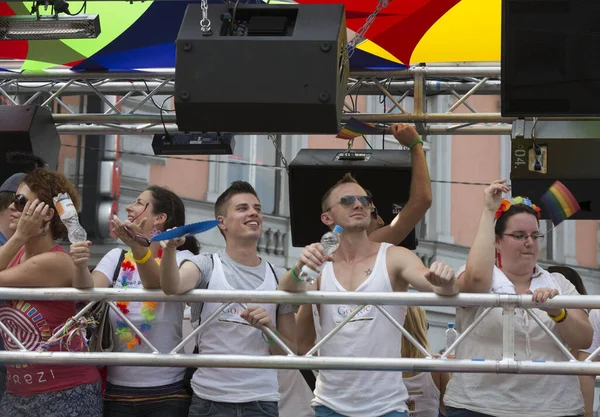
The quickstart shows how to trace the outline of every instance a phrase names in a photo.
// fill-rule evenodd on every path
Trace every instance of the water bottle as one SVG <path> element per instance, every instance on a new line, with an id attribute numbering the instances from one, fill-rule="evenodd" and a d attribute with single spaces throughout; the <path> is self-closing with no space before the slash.
<path id="1" fill-rule="evenodd" d="M 454 328 L 454 323 L 448 323 L 446 333 L 445 331 L 446 346 L 446 350 L 458 339 L 459 335 L 458 331 Z"/>
<path id="2" fill-rule="evenodd" d="M 339 247 L 340 241 L 340 235 L 343 231 L 343 227 L 336 225 L 332 231 L 325 233 L 322 237 L 320 242 L 324 249 L 326 258 L 330 255 Z M 317 279 L 322 269 L 322 265 L 318 267 L 318 271 L 315 271 L 305 265 L 302 269 L 299 278 L 305 280 L 309 284 L 314 283 Z"/>
<path id="3" fill-rule="evenodd" d="M 68 238 L 71 243 L 83 242 L 87 240 L 87 234 L 84 228 L 80 225 L 76 208 L 73 203 L 71 198 L 68 193 L 60 193 L 53 198 L 54 204 L 61 220 L 68 230 Z"/>

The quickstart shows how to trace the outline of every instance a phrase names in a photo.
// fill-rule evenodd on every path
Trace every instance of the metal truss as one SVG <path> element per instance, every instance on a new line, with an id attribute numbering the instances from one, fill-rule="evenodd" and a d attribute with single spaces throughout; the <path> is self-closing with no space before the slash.
<path id="1" fill-rule="evenodd" d="M 96 302 L 107 302 L 109 306 L 144 342 L 152 353 L 109 352 L 105 353 L 29 351 L 1 321 L 0 328 L 21 350 L 0 351 L 0 361 L 13 364 L 34 363 L 65 365 L 103 365 L 227 367 L 256 368 L 377 370 L 397 371 L 430 371 L 541 374 L 595 375 L 600 374 L 600 363 L 591 361 L 600 353 L 600 347 L 584 361 L 578 361 L 531 309 L 537 307 L 530 296 L 501 294 L 462 294 L 452 297 L 444 297 L 431 293 L 338 293 L 311 291 L 301 293 L 242 291 L 193 290 L 184 295 L 168 296 L 157 290 L 132 289 L 126 291 L 111 289 L 78 290 L 70 288 L 43 288 L 33 289 L 5 288 L 0 295 L 0 299 L 55 300 L 88 301 L 88 305 L 52 336 L 68 333 L 66 329 L 78 322 Z M 293 303 L 344 304 L 352 306 L 353 311 L 304 356 L 298 356 L 268 328 L 262 329 L 288 356 L 273 356 L 210 355 L 177 353 L 230 304 L 236 303 L 245 308 L 250 303 Z M 367 305 L 374 306 L 425 355 L 424 359 L 313 356 L 318 349 L 326 343 L 346 324 Z M 218 309 L 169 353 L 160 353 L 112 302 L 115 301 L 198 301 L 223 303 Z M 387 311 L 383 305 L 453 306 L 486 307 L 483 312 L 460 336 L 441 358 L 436 358 L 414 339 Z M 493 308 L 503 308 L 503 359 L 448 359 L 448 355 L 460 344 Z M 540 358 L 523 361 L 514 360 L 514 338 L 515 308 L 522 308 L 560 348 L 568 360 L 547 362 Z M 600 305 L 600 296 L 559 296 L 546 302 L 547 307 L 596 308 Z"/>
<path id="2" fill-rule="evenodd" d="M 500 94 L 500 66 L 418 66 L 403 70 L 383 71 L 354 71 L 349 79 L 343 121 L 352 117 L 366 122 L 388 124 L 400 122 L 415 123 L 421 134 L 436 135 L 463 134 L 511 134 L 511 123 L 516 119 L 503 117 L 498 113 L 480 113 L 469 102 L 470 96 L 484 94 Z M 163 132 L 163 121 L 168 131 L 177 131 L 174 114 L 163 113 L 162 118 L 158 107 L 148 107 L 153 97 L 173 95 L 175 86 L 175 69 L 166 69 L 144 72 L 87 72 L 79 73 L 68 70 L 51 70 L 42 76 L 16 72 L 5 72 L 0 74 L 0 101 L 10 105 L 37 103 L 62 110 L 53 116 L 61 134 L 151 134 Z M 76 109 L 65 104 L 64 96 L 98 95 L 104 102 L 108 110 L 103 114 L 78 113 Z M 354 96 L 384 96 L 393 105 L 384 113 L 358 113 L 353 103 Z M 458 100 L 447 113 L 428 113 L 426 107 L 426 98 L 440 94 L 452 95 Z M 409 112 L 404 109 L 403 102 L 406 97 L 414 97 L 414 110 Z M 121 111 L 119 104 L 135 99 L 136 104 L 126 112 Z M 19 94 L 32 94 L 23 102 L 18 102 Z M 469 111 L 462 114 L 455 112 L 461 106 Z M 116 104 L 114 96 L 118 97 Z"/>

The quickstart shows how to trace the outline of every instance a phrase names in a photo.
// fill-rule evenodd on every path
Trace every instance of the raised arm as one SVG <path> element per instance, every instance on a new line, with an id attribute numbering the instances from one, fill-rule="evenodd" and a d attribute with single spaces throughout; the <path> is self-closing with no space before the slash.
<path id="1" fill-rule="evenodd" d="M 70 287 L 75 280 L 76 268 L 69 255 L 63 252 L 47 252 L 42 254 L 34 256 L 22 263 L 13 267 L 0 271 L 0 287 Z"/>
<path id="2" fill-rule="evenodd" d="M 167 241 L 162 241 L 161 245 L 163 248 L 163 254 L 160 265 L 160 286 L 165 294 L 170 295 L 182 294 L 192 290 L 201 279 L 201 273 L 197 266 L 191 262 L 185 262 L 179 267 L 177 263 L 176 252 L 178 247 L 185 243 L 185 238 L 178 238 Z"/>
<path id="3" fill-rule="evenodd" d="M 412 166 L 410 191 L 409 200 L 399 214 L 394 218 L 390 224 L 372 232 L 369 237 L 372 241 L 379 242 L 388 242 L 396 245 L 403 241 L 422 218 L 431 206 L 432 200 L 431 184 L 424 150 L 421 142 L 417 142 L 419 136 L 416 130 L 411 126 L 400 124 L 391 127 L 391 131 L 400 144 L 408 147 L 412 145 L 411 152 L 411 158 Z"/>
<path id="4" fill-rule="evenodd" d="M 72 285 L 73 287 L 82 289 L 95 287 L 100 288 L 106 288 L 110 286 L 111 281 L 111 277 L 107 277 L 104 273 L 98 271 L 90 272 L 89 269 L 89 261 L 91 253 L 90 249 L 92 244 L 89 240 L 85 242 L 79 242 L 75 243 L 70 246 L 70 253 L 74 263 L 76 266 L 76 273 Z"/>
<path id="5" fill-rule="evenodd" d="M 449 296 L 457 294 L 459 290 L 455 277 L 454 272 L 449 266 L 441 262 L 434 262 L 430 268 L 425 267 L 419 258 L 413 253 L 405 248 L 399 247 L 389 247 L 387 254 L 387 265 L 390 276 L 393 282 L 394 291 L 406 291 L 409 284 L 419 291 L 424 292 L 434 292 L 440 295 Z"/>
<path id="6" fill-rule="evenodd" d="M 510 191 L 509 187 L 505 185 L 506 180 L 497 180 L 484 190 L 484 208 L 481 216 L 478 230 L 468 255 L 465 272 L 459 278 L 459 284 L 462 292 L 479 293 L 485 293 L 489 292 L 491 288 L 496 255 L 495 252 L 495 237 L 494 226 L 495 214 L 501 202 L 502 194 Z"/>

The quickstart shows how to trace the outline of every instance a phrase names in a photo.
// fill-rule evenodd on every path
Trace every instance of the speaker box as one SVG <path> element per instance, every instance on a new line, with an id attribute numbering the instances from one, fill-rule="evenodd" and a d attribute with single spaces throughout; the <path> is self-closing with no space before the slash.
<path id="1" fill-rule="evenodd" d="M 511 145 L 511 183 L 513 196 L 526 196 L 542 209 L 541 214 L 541 219 L 550 219 L 548 211 L 541 202 L 541 197 L 556 180 L 561 181 L 579 202 L 591 201 L 591 211 L 581 210 L 569 219 L 600 220 L 600 167 L 597 160 L 597 156 L 600 152 L 600 139 L 536 139 L 535 143 L 539 148 L 539 155 L 536 155 L 534 143 L 531 139 L 514 139 Z M 539 170 L 535 169 L 536 157 L 539 162 Z"/>
<path id="2" fill-rule="evenodd" d="M 289 165 L 290 220 L 293 246 L 300 247 L 320 241 L 321 237 L 328 229 L 321 221 L 321 200 L 326 191 L 343 177 L 349 171 L 364 189 L 370 192 L 380 215 L 387 225 L 393 220 L 409 199 L 411 176 L 411 158 L 410 151 L 396 150 L 379 150 L 357 151 L 353 153 L 354 159 L 346 160 L 347 152 L 337 149 L 302 149 Z M 416 234 L 414 229 L 400 245 L 410 249 L 415 249 L 417 244 Z"/>
<path id="3" fill-rule="evenodd" d="M 600 115 L 600 102 L 597 98 L 600 85 L 597 75 L 597 63 L 600 59 L 600 35 L 597 18 L 600 14 L 600 3 L 596 0 L 502 0 L 501 101 L 501 112 L 503 116 L 524 118 L 532 116 L 551 117 L 596 116 Z"/>
<path id="4" fill-rule="evenodd" d="M 61 143 L 51 112 L 47 108 L 34 105 L 16 106 L 6 106 L 0 106 L 0 183 L 14 173 L 21 172 L 31 168 L 18 164 L 10 164 L 6 162 L 6 155 L 10 152 L 21 152 L 32 153 L 44 159 L 50 168 L 54 170 L 58 167 L 58 160 Z"/>
<path id="5" fill-rule="evenodd" d="M 289 133 L 338 133 L 347 85 L 348 64 L 344 62 L 347 55 L 347 43 L 345 13 L 343 4 L 313 4 L 261 5 L 236 3 L 229 6 L 225 4 L 211 4 L 207 13 L 212 25 L 212 35 L 203 37 L 199 23 L 202 19 L 201 4 L 188 4 L 176 42 L 175 102 L 177 125 L 181 131 L 272 132 Z"/>

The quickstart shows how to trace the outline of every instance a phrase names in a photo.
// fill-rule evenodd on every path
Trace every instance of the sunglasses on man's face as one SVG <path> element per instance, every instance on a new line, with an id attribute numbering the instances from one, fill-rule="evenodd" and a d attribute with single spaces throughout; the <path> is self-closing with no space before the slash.
<path id="1" fill-rule="evenodd" d="M 372 206 L 373 203 L 371 198 L 367 196 L 344 196 L 335 204 L 339 204 L 347 208 L 352 206 L 358 200 L 364 208 L 365 207 Z M 329 211 L 334 206 L 330 206 L 326 211 Z"/>
<path id="2" fill-rule="evenodd" d="M 152 243 L 150 239 L 145 236 L 141 233 L 137 233 L 132 230 L 127 226 L 123 226 L 124 230 L 127 232 L 131 239 L 141 246 L 145 247 L 149 247 Z M 149 203 L 147 203 L 143 211 L 133 218 L 132 218 L 130 222 L 134 222 L 145 212 L 149 205 Z"/>
<path id="3" fill-rule="evenodd" d="M 17 212 L 23 212 L 24 209 L 26 204 L 27 204 L 28 200 L 23 194 L 17 194 L 14 199 L 13 203 Z"/>

